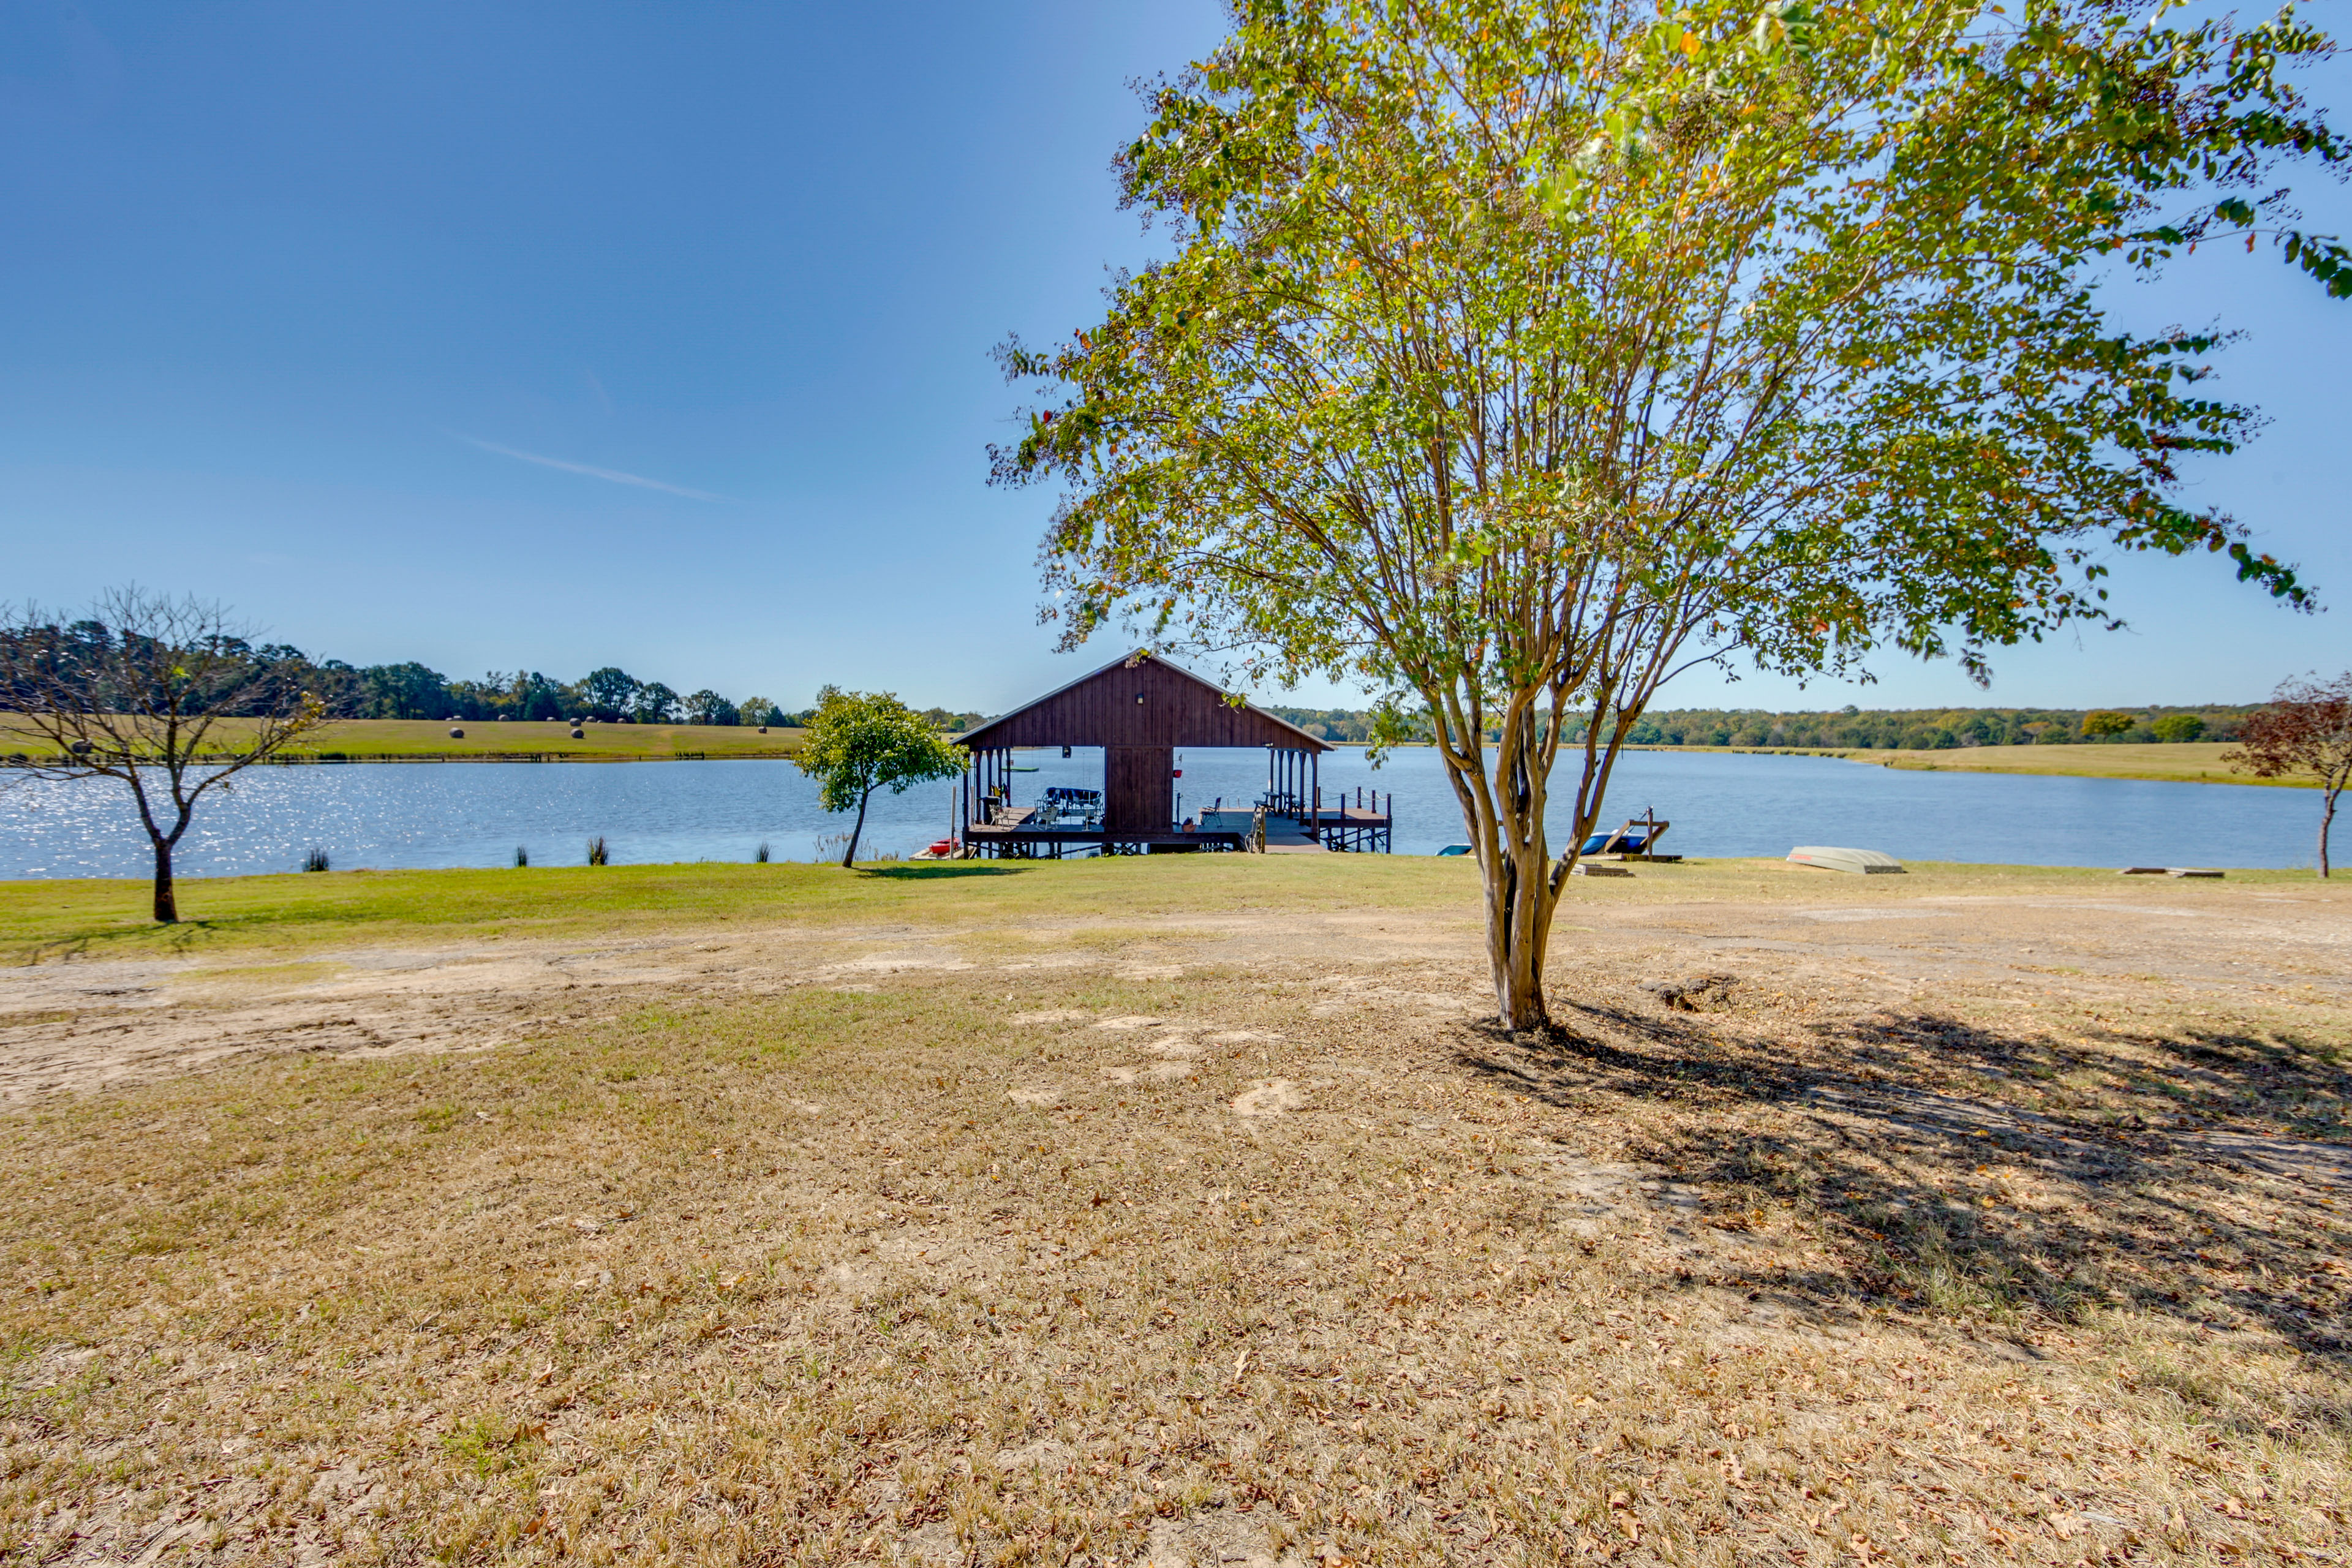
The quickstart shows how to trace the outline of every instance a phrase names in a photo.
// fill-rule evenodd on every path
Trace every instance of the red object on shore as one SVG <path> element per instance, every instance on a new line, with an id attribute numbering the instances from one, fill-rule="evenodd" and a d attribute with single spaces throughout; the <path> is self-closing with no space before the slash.
<path id="1" fill-rule="evenodd" d="M 936 857 L 944 858 L 953 856 L 957 847 L 955 841 L 950 837 L 933 842 L 929 847 L 929 853 Z"/>

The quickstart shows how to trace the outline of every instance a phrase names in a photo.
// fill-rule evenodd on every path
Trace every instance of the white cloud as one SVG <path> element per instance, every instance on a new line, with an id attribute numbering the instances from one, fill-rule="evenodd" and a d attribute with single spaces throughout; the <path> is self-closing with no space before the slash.
<path id="1" fill-rule="evenodd" d="M 530 453 L 451 431 L 455 437 L 487 452 L 548 468 L 705 501 L 727 502 L 734 499 L 636 475 Z"/>

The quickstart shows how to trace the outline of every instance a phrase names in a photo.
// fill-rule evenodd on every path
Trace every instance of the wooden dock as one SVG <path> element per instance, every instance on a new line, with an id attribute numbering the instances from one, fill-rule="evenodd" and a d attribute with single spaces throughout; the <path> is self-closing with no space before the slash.
<path id="1" fill-rule="evenodd" d="M 991 821 L 969 824 L 965 830 L 965 854 L 995 858 L 1062 858 L 1076 853 L 1118 854 L 1208 852 L 1309 853 L 1341 852 L 1388 852 L 1393 824 L 1383 795 L 1377 804 L 1321 805 L 1287 812 L 1265 809 L 1202 811 L 1195 827 L 1148 831 L 1061 824 L 1040 825 L 1034 807 L 997 807 Z"/>

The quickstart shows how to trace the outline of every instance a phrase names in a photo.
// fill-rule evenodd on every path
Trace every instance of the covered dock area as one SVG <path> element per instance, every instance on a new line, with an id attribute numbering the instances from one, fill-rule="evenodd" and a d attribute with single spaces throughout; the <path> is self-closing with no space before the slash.
<path id="1" fill-rule="evenodd" d="M 1133 653 L 956 739 L 970 757 L 960 793 L 961 853 L 968 857 L 1024 858 L 1215 850 L 1248 852 L 1386 851 L 1390 847 L 1390 812 L 1378 792 L 1360 792 L 1357 799 L 1323 799 L 1318 763 L 1329 744 L 1148 652 Z M 1178 817 L 1178 751 L 1245 748 L 1267 752 L 1267 788 L 1247 809 L 1210 809 L 1189 820 Z M 1058 784 L 1021 799 L 1013 757 L 1016 751 L 1057 748 L 1067 757 L 1077 748 L 1100 749 L 1104 773 L 1098 789 Z"/>

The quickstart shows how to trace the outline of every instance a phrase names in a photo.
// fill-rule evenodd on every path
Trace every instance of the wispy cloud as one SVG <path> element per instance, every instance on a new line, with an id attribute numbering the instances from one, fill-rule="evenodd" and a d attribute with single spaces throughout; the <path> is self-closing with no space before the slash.
<path id="1" fill-rule="evenodd" d="M 583 464 L 524 451 L 452 431 L 454 437 L 487 452 L 555 469 L 705 501 L 730 502 L 731 498 L 622 471 Z"/>

